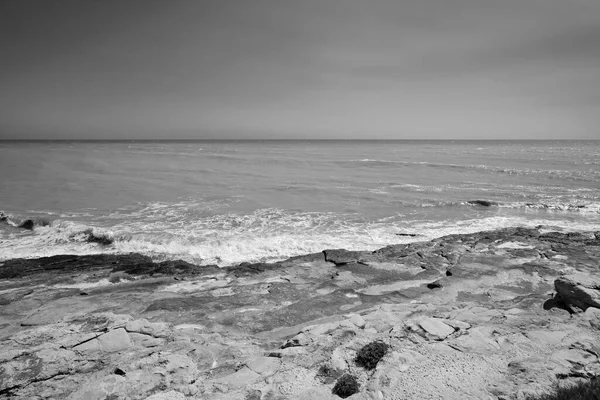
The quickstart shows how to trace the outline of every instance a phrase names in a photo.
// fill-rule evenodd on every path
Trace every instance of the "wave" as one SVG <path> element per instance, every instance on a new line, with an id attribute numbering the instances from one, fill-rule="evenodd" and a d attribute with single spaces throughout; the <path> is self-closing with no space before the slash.
<path id="1" fill-rule="evenodd" d="M 0 211 L 0 222 L 16 228 L 20 228 L 28 230 L 32 230 L 37 227 L 42 227 L 47 226 L 51 224 L 51 220 L 47 218 L 43 217 L 25 217 L 25 218 L 13 216 Z"/>
<path id="2" fill-rule="evenodd" d="M 154 203 L 152 213 L 128 219 L 123 215 L 108 228 L 70 221 L 56 220 L 46 226 L 38 227 L 32 231 L 21 230 L 16 234 L 2 235 L 0 242 L 0 259 L 41 257 L 59 254 L 84 254 L 137 252 L 148 255 L 158 260 L 181 259 L 198 264 L 216 264 L 223 266 L 244 262 L 263 262 L 280 260 L 293 256 L 318 252 L 328 248 L 345 248 L 351 250 L 373 250 L 393 244 L 427 240 L 449 234 L 466 233 L 515 226 L 557 225 L 567 229 L 598 230 L 598 220 L 594 219 L 577 223 L 565 218 L 555 219 L 548 213 L 525 216 L 511 216 L 495 215 L 457 220 L 408 220 L 400 213 L 373 221 L 366 220 L 357 214 L 314 212 L 297 212 L 279 209 L 260 209 L 248 214 L 221 214 L 204 217 L 191 217 L 189 211 L 165 208 Z M 447 202 L 442 206 L 482 207 L 462 202 Z M 492 205 L 493 209 L 524 206 L 517 203 Z M 556 210 L 582 212 L 586 207 L 563 207 Z M 154 214 L 161 209 L 165 213 L 161 214 Z"/>

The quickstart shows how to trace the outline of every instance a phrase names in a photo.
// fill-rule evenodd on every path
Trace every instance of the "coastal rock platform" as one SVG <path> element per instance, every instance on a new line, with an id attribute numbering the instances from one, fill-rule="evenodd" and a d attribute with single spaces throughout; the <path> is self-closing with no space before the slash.
<path id="1" fill-rule="evenodd" d="M 244 263 L 235 266 L 195 265 L 182 261 L 157 262 L 140 254 L 65 255 L 34 259 L 0 261 L 0 398 L 113 400 L 118 399 L 245 399 L 339 399 L 333 388 L 343 375 L 355 377 L 359 390 L 348 399 L 522 399 L 551 390 L 553 385 L 600 376 L 600 232 L 559 232 L 547 226 L 534 229 L 516 228 L 462 235 L 451 235 L 429 241 L 388 246 L 375 251 L 327 250 L 274 263 Z M 385 343 L 386 353 L 372 370 L 356 364 L 357 354 L 366 344 Z"/>

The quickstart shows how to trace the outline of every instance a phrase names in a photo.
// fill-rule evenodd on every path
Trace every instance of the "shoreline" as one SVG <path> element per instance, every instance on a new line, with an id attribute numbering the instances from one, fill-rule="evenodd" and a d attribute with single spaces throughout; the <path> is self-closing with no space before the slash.
<path id="1" fill-rule="evenodd" d="M 0 261 L 0 318 L 0 343 L 9 355 L 0 359 L 0 397 L 22 396 L 41 399 L 122 396 L 138 399 L 197 398 L 339 398 L 331 391 L 341 372 L 357 377 L 360 389 L 353 399 L 405 396 L 442 396 L 449 399 L 488 398 L 514 399 L 548 390 L 557 379 L 563 383 L 600 374 L 600 300 L 600 231 L 562 233 L 541 227 L 537 229 L 513 228 L 445 236 L 431 240 L 386 246 L 374 251 L 327 250 L 272 263 L 243 263 L 230 267 L 199 266 L 182 261 L 155 262 L 140 254 L 69 255 Z M 372 341 L 384 341 L 391 348 L 372 375 L 352 362 L 360 347 Z M 320 375 L 323 369 L 336 372 L 328 378 Z"/>
<path id="2" fill-rule="evenodd" d="M 33 229 L 17 228 L 21 233 L 13 239 L 27 239 L 21 247 L 17 240 L 11 248 L 8 239 L 1 250 L 0 262 L 5 262 L 15 259 L 34 259 L 65 255 L 79 256 L 124 255 L 135 253 L 149 257 L 155 262 L 182 260 L 195 265 L 216 264 L 223 267 L 231 267 L 243 262 L 258 263 L 271 263 L 283 261 L 289 258 L 322 251 L 328 248 L 345 248 L 354 251 L 375 251 L 383 247 L 426 241 L 438 240 L 446 236 L 475 234 L 497 229 L 510 229 L 516 227 L 531 229 L 541 227 L 559 232 L 593 232 L 599 225 L 592 222 L 584 224 L 547 220 L 515 221 L 502 217 L 492 216 L 486 219 L 475 219 L 468 221 L 459 221 L 455 228 L 437 227 L 418 227 L 386 231 L 387 240 L 380 238 L 374 243 L 368 243 L 367 237 L 356 237 L 357 244 L 349 237 L 344 236 L 337 238 L 334 232 L 329 234 L 330 240 L 321 232 L 316 239 L 300 233 L 299 237 L 286 237 L 287 241 L 282 242 L 277 237 L 264 239 L 240 236 L 224 238 L 220 240 L 214 239 L 214 247 L 211 241 L 192 243 L 179 243 L 176 238 L 155 241 L 141 233 L 139 237 L 134 234 L 116 234 L 109 228 L 96 228 L 83 224 L 58 219 L 58 225 L 54 226 L 54 221 Z M 490 229 L 489 225 L 497 224 L 497 228 Z M 325 242 L 319 245 L 315 243 L 321 239 Z M 239 246 L 239 254 L 234 251 Z M 241 252 L 249 252 L 245 257 Z M 35 248 L 37 241 L 41 245 Z"/>

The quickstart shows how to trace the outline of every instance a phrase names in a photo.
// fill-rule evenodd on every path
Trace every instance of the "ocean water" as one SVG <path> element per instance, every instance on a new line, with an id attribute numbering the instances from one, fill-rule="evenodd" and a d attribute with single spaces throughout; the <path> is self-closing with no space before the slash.
<path id="1" fill-rule="evenodd" d="M 247 261 L 271 261 L 330 248 L 376 249 L 386 245 L 503 227 L 549 225 L 566 230 L 600 230 L 600 141 L 255 141 L 49 142 L 0 142 L 0 208 L 9 218 L 0 222 L 0 259 L 66 254 L 86 254 L 104 252 L 142 252 L 158 260 L 183 259 L 193 262 L 226 265 Z M 32 232 L 15 226 L 27 218 L 37 221 Z M 90 242 L 90 236 L 111 238 L 112 244 Z M 489 208 L 468 201 L 483 200 L 494 202 Z"/>

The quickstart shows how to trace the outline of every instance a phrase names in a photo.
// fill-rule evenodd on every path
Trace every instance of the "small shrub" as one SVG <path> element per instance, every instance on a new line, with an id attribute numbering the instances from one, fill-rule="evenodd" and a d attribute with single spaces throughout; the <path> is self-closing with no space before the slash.
<path id="1" fill-rule="evenodd" d="M 356 364 L 368 370 L 372 370 L 375 369 L 379 361 L 384 357 L 388 350 L 388 345 L 382 342 L 373 342 L 366 345 L 358 351 L 357 355 L 355 359 Z"/>
<path id="2" fill-rule="evenodd" d="M 357 380 L 353 375 L 345 374 L 340 377 L 333 388 L 332 393 L 342 398 L 346 398 L 358 392 L 360 387 Z"/>
<path id="3" fill-rule="evenodd" d="M 528 400 L 600 400 L 600 378 L 596 377 L 588 381 L 582 382 L 566 387 L 560 387 L 557 385 L 554 390 L 554 393 L 546 394 L 538 396 L 528 397 Z"/>

